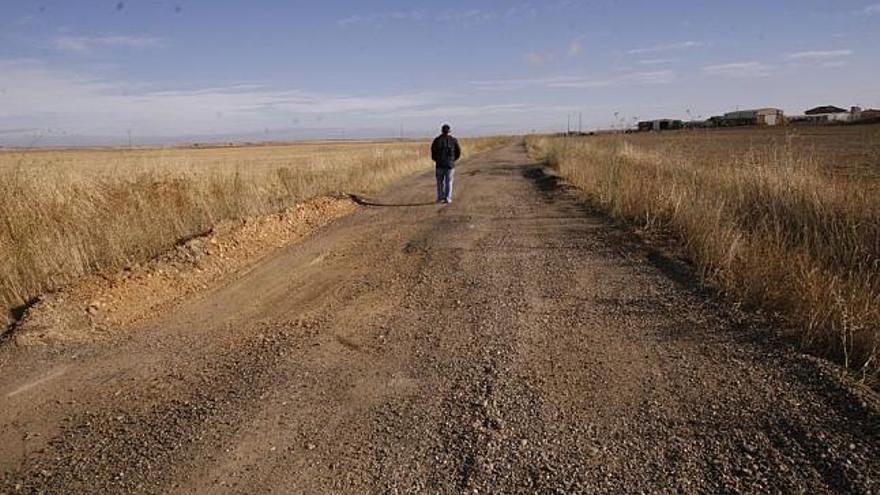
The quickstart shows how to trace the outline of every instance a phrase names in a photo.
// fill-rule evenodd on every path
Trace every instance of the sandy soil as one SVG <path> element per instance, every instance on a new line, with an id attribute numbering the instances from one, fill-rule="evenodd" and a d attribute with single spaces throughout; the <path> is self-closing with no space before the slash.
<path id="1" fill-rule="evenodd" d="M 399 493 L 562 492 L 625 493 L 877 493 L 880 485 L 880 417 L 876 396 L 843 378 L 833 366 L 797 353 L 774 337 L 773 329 L 702 290 L 686 266 L 581 206 L 567 189 L 530 162 L 521 143 L 464 161 L 458 169 L 454 204 L 433 205 L 432 172 L 406 180 L 303 241 L 281 249 L 245 273 L 151 318 L 117 330 L 114 340 L 37 346 L 6 345 L 0 352 L 0 493 Z"/>

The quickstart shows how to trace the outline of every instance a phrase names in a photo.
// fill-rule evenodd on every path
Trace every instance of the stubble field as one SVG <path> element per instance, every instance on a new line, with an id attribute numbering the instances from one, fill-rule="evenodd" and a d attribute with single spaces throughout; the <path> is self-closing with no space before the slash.
<path id="1" fill-rule="evenodd" d="M 786 319 L 799 344 L 876 378 L 880 340 L 880 125 L 837 127 L 799 127 L 602 135 L 577 138 L 535 137 L 529 141 L 532 150 L 583 191 L 586 198 L 615 217 L 637 224 L 648 232 L 672 234 L 699 268 L 705 281 L 750 306 Z"/>

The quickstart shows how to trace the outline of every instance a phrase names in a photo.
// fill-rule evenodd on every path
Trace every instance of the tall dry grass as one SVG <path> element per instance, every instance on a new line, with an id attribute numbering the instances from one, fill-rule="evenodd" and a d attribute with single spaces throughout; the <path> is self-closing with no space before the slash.
<path id="1" fill-rule="evenodd" d="M 392 143 L 314 144 L 203 149 L 99 150 L 52 150 L 8 151 L 0 153 L 0 304 L 7 312 L 33 298 L 96 270 L 117 269 L 152 257 L 183 239 L 206 231 L 221 221 L 273 212 L 309 198 L 336 192 L 373 192 L 406 175 L 431 167 L 427 142 L 396 142 Z M 505 138 L 482 138 L 462 141 L 465 153 L 474 153 L 505 142 Z"/>
<path id="2" fill-rule="evenodd" d="M 794 134 L 758 141 L 747 133 L 723 150 L 713 142 L 720 137 L 728 140 L 732 134 L 681 134 L 665 136 L 612 135 L 573 139 L 552 137 L 532 138 L 528 144 L 593 201 L 616 217 L 676 234 L 700 269 L 705 280 L 748 304 L 781 315 L 789 321 L 803 347 L 833 357 L 875 379 L 878 375 L 878 348 L 880 336 L 880 182 L 870 173 L 841 173 L 841 164 L 828 162 L 829 146 L 846 147 L 846 136 L 842 142 L 805 141 Z M 877 173 L 880 139 L 866 146 Z"/>

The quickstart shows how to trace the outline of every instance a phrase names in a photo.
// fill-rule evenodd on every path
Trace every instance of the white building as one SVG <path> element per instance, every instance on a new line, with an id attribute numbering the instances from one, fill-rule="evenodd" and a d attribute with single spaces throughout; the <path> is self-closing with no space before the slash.
<path id="1" fill-rule="evenodd" d="M 804 120 L 808 122 L 816 123 L 846 122 L 852 120 L 853 114 L 856 112 L 850 112 L 844 109 L 835 106 L 827 105 L 813 108 L 806 111 L 804 113 L 806 117 Z"/>
<path id="2" fill-rule="evenodd" d="M 785 123 L 783 110 L 773 108 L 758 108 L 760 109 L 742 110 L 725 113 L 722 119 L 724 125 L 745 125 L 772 126 L 781 125 Z"/>

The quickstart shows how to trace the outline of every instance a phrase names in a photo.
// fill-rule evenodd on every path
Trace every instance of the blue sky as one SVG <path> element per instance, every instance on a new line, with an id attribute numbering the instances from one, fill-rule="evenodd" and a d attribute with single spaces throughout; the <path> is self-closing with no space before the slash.
<path id="1" fill-rule="evenodd" d="M 776 106 L 794 114 L 819 104 L 880 106 L 880 4 L 875 0 L 626 1 L 543 0 L 418 2 L 153 0 L 103 1 L 52 1 L 0 0 L 0 144 L 118 144 L 127 140 L 129 130 L 137 144 L 205 139 L 291 139 L 394 136 L 402 130 L 406 137 L 431 136 L 446 121 L 461 135 L 562 130 L 569 115 L 581 115 L 584 129 L 631 124 L 636 118 L 705 117 L 740 107 Z"/>

